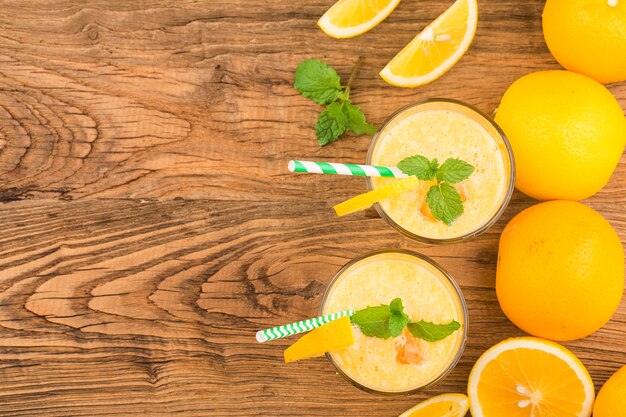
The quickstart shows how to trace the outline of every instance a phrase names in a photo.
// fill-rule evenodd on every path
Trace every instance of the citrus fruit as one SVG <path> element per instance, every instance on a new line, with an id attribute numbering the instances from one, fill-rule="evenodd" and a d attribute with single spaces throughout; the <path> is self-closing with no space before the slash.
<path id="1" fill-rule="evenodd" d="M 443 394 L 431 398 L 420 403 L 401 414 L 399 417 L 464 417 L 469 409 L 469 401 L 467 396 L 462 394 Z"/>
<path id="2" fill-rule="evenodd" d="M 531 73 L 517 80 L 507 89 L 498 108 L 495 119 L 510 141 L 514 154 L 516 169 L 516 187 L 525 194 L 540 200 L 564 199 L 579 200 L 593 195 L 607 183 L 621 156 L 626 140 L 626 119 L 618 102 L 604 86 L 588 77 L 568 71 L 557 70 Z"/>
<path id="3" fill-rule="evenodd" d="M 543 32 L 547 45 L 555 59 L 565 68 L 591 77 L 600 82 L 606 83 L 626 80 L 626 0 L 547 0 L 543 13 Z"/>
<path id="4" fill-rule="evenodd" d="M 594 385 L 585 367 L 573 353 L 556 343 L 533 337 L 519 337 L 505 340 L 488 349 L 476 362 L 470 374 L 468 386 L 471 413 L 473 417 L 586 417 L 591 415 L 594 398 Z"/>
<path id="5" fill-rule="evenodd" d="M 569 201 L 549 201 L 527 208 L 513 218 L 505 228 L 500 238 L 496 279 L 496 292 L 501 308 L 509 319 L 527 333 L 547 339 L 565 341 L 584 337 L 596 331 L 609 320 L 619 305 L 624 288 L 624 255 L 620 240 L 610 224 L 598 213 L 580 203 Z"/>
<path id="6" fill-rule="evenodd" d="M 339 204 L 334 206 L 333 208 L 338 216 L 343 216 L 351 213 L 369 208 L 373 204 L 381 200 L 418 187 L 420 183 L 418 179 L 414 176 L 413 176 L 395 181 L 387 185 L 359 195 Z"/>
<path id="7" fill-rule="evenodd" d="M 284 355 L 285 363 L 320 356 L 327 352 L 336 351 L 351 345 L 354 343 L 354 339 L 351 326 L 350 318 L 346 316 L 332 321 L 314 329 L 303 336 L 285 350 Z"/>
<path id="8" fill-rule="evenodd" d="M 334 38 L 348 38 L 360 35 L 368 31 L 373 28 L 386 18 L 396 7 L 401 0 L 339 0 L 329 9 L 325 13 L 319 20 L 317 24 L 325 33 Z"/>
<path id="9" fill-rule="evenodd" d="M 626 417 L 626 366 L 624 366 L 608 379 L 599 392 L 595 403 L 593 413 L 594 417 Z"/>
<path id="10" fill-rule="evenodd" d="M 422 85 L 437 79 L 450 69 L 463 55 L 469 47 L 474 37 L 477 25 L 477 0 L 457 0 L 454 4 L 422 31 L 394 57 L 380 73 L 381 77 L 390 84 L 402 87 L 414 87 Z"/>

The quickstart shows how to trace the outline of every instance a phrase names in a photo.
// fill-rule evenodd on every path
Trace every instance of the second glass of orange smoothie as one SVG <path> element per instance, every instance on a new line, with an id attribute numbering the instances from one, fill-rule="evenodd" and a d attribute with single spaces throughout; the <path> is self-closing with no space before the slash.
<path id="1" fill-rule="evenodd" d="M 449 274 L 440 266 L 428 257 L 409 251 L 397 249 L 387 249 L 373 252 L 352 260 L 339 271 L 329 285 L 324 296 L 320 310 L 322 315 L 349 309 L 356 310 L 388 303 L 396 297 L 401 298 L 404 305 L 404 311 L 412 321 L 422 320 L 440 324 L 454 320 L 460 323 L 460 328 L 442 340 L 430 342 L 403 334 L 394 338 L 383 339 L 364 335 L 357 325 L 353 324 L 354 344 L 337 352 L 327 353 L 327 357 L 340 373 L 354 385 L 370 393 L 385 394 L 411 394 L 435 384 L 446 376 L 455 366 L 462 354 L 467 336 L 468 312 L 461 290 Z"/>

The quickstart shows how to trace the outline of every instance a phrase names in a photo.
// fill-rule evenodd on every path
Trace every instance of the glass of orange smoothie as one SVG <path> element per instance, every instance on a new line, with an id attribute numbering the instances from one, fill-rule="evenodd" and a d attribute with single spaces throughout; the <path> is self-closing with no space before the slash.
<path id="1" fill-rule="evenodd" d="M 472 165 L 476 169 L 466 180 L 457 185 L 463 200 L 464 212 L 449 226 L 426 215 L 424 208 L 427 191 L 434 182 L 422 181 L 419 188 L 392 197 L 375 204 L 376 210 L 391 226 L 406 236 L 418 241 L 429 243 L 448 243 L 467 239 L 482 233 L 494 223 L 506 208 L 514 188 L 515 178 L 514 160 L 510 144 L 502 131 L 493 120 L 467 104 L 449 99 L 430 99 L 404 107 L 392 115 L 373 138 L 367 157 L 367 164 L 383 166 L 396 166 L 402 159 L 414 155 L 422 155 L 430 159 L 435 158 L 442 162 L 449 158 L 458 158 Z M 368 188 L 372 190 L 395 181 L 389 178 L 367 178 Z"/>
<path id="2" fill-rule="evenodd" d="M 395 249 L 388 249 L 370 253 L 353 260 L 338 271 L 326 290 L 320 310 L 322 315 L 349 309 L 358 310 L 387 303 L 398 296 L 404 302 L 404 311 L 412 322 L 422 320 L 434 323 L 447 323 L 453 320 L 460 323 L 460 328 L 442 340 L 432 342 L 412 337 L 410 333 L 404 332 L 398 336 L 385 339 L 364 335 L 358 325 L 352 324 L 354 344 L 344 349 L 325 354 L 339 373 L 355 386 L 371 393 L 384 394 L 411 394 L 439 382 L 452 370 L 461 357 L 467 336 L 468 312 L 461 290 L 450 275 L 440 266 L 428 257 L 410 251 Z"/>

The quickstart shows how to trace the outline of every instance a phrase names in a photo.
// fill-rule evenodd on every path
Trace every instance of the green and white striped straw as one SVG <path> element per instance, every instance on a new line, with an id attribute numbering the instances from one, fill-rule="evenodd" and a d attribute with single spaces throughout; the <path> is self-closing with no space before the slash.
<path id="1" fill-rule="evenodd" d="M 345 316 L 352 316 L 355 312 L 352 310 L 345 310 L 343 311 L 308 319 L 293 323 L 259 331 L 256 334 L 256 340 L 260 343 L 276 339 L 301 333 L 312 330 L 325 324 Z"/>
<path id="2" fill-rule="evenodd" d="M 404 178 L 408 176 L 396 167 L 377 166 L 345 163 L 319 162 L 295 160 L 291 160 L 288 164 L 288 168 L 290 172 L 326 174 L 356 176 L 379 177 Z"/>

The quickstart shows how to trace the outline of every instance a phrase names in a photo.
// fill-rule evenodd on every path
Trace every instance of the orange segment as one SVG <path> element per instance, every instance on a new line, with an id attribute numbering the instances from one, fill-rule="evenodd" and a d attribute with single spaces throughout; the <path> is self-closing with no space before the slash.
<path id="1" fill-rule="evenodd" d="M 419 187 L 419 181 L 414 175 L 406 178 L 395 181 L 392 183 L 366 193 L 361 194 L 351 199 L 334 206 L 333 208 L 338 216 L 342 216 L 371 207 L 374 203 L 401 193 Z"/>
<path id="2" fill-rule="evenodd" d="M 403 413 L 398 417 L 464 417 L 469 409 L 469 402 L 468 397 L 462 394 L 444 394 L 429 399 L 419 404 Z"/>
<path id="3" fill-rule="evenodd" d="M 346 316 L 332 321 L 313 330 L 306 334 L 285 350 L 284 355 L 285 363 L 320 356 L 327 352 L 336 351 L 351 345 L 354 343 L 354 339 L 351 326 L 350 318 Z"/>
<path id="4" fill-rule="evenodd" d="M 470 375 L 468 388 L 472 417 L 590 417 L 594 398 L 594 385 L 584 365 L 567 349 L 553 342 L 531 337 L 524 337 L 505 340 L 486 351 L 475 364 Z"/>
<path id="5" fill-rule="evenodd" d="M 470 46 L 475 34 L 477 23 L 477 0 L 457 0 L 454 4 L 421 32 L 399 53 L 394 57 L 380 73 L 381 77 L 390 84 L 403 87 L 414 87 L 428 83 L 438 78 L 446 72 L 460 59 Z"/>
<path id="6" fill-rule="evenodd" d="M 377 25 L 389 15 L 393 11 L 401 0 L 339 0 L 319 19 L 318 26 L 328 35 L 335 38 L 347 38 L 359 35 L 371 29 Z"/>

